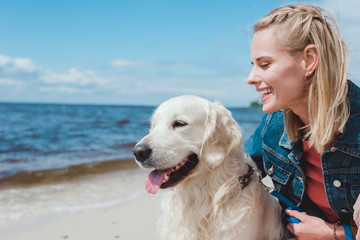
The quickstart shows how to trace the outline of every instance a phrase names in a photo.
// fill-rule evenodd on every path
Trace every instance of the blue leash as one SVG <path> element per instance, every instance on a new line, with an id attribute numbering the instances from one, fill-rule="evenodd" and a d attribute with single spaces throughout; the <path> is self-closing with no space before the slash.
<path id="1" fill-rule="evenodd" d="M 295 204 L 279 193 L 274 190 L 272 190 L 271 192 L 271 196 L 272 195 L 277 198 L 291 209 L 296 210 L 300 212 L 304 212 L 305 211 L 300 208 Z"/>
<path id="2" fill-rule="evenodd" d="M 344 230 L 345 230 L 346 240 L 353 240 L 352 230 L 350 224 L 343 224 Z"/>
<path id="3" fill-rule="evenodd" d="M 300 212 L 305 212 L 295 204 L 279 193 L 277 191 L 273 190 L 270 193 L 280 201 L 286 205 L 291 209 L 296 210 Z M 301 222 L 300 220 L 294 217 L 289 217 L 285 219 L 291 223 L 295 223 L 297 224 Z"/>

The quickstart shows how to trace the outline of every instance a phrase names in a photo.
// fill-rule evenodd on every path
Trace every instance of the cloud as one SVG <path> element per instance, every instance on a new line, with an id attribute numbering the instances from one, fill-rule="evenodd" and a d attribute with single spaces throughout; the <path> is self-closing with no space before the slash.
<path id="1" fill-rule="evenodd" d="M 90 85 L 99 86 L 106 86 L 109 82 L 109 78 L 102 76 L 96 72 L 92 70 L 75 68 L 75 67 L 64 70 L 58 70 L 46 69 L 36 65 L 29 59 L 25 58 L 13 58 L 4 55 L 0 55 L 0 77 L 2 80 L 0 84 L 5 85 L 12 85 L 27 84 L 30 79 L 34 82 L 38 82 L 39 84 L 56 85 L 63 85 L 86 86 Z"/>
<path id="2" fill-rule="evenodd" d="M 338 23 L 339 28 L 343 39 L 349 48 L 350 56 L 349 72 L 348 77 L 352 80 L 357 84 L 360 85 L 360 69 L 357 67 L 360 63 L 360 17 L 359 13 L 360 5 L 360 1 L 356 0 L 339 1 L 337 0 L 324 0 L 320 2 L 320 6 L 325 9 L 328 10 Z"/>
<path id="3" fill-rule="evenodd" d="M 151 68 L 151 64 L 141 61 L 124 60 L 118 59 L 120 60 L 115 60 L 111 61 L 110 65 L 114 68 L 119 71 L 123 71 L 131 69 L 142 69 Z"/>
<path id="4" fill-rule="evenodd" d="M 339 1 L 337 0 L 324 0 L 321 5 L 330 11 L 334 17 L 338 22 L 340 26 L 340 31 L 345 34 L 349 41 L 353 42 L 354 41 L 359 42 L 360 32 L 360 26 L 359 24 L 360 20 L 360 16 L 358 12 L 360 8 L 360 1 L 356 0 Z"/>
<path id="5" fill-rule="evenodd" d="M 337 0 L 323 0 L 319 5 L 329 11 L 338 23 L 342 37 L 346 40 L 344 41 L 350 45 L 350 51 L 352 47 L 358 50 L 356 54 L 360 54 L 358 51 L 360 42 L 360 27 L 359 23 L 360 21 L 360 17 L 358 9 L 360 9 L 360 1 L 356 0 L 339 1 Z"/>
<path id="6" fill-rule="evenodd" d="M 167 61 L 157 62 L 151 61 L 153 62 L 145 61 L 139 61 L 120 59 L 115 60 L 111 61 L 110 65 L 115 69 L 119 71 L 136 70 L 147 70 L 152 71 L 156 70 L 158 71 L 162 70 L 191 69 L 195 68 L 198 69 L 204 67 L 203 64 L 185 61 Z"/>
<path id="7" fill-rule="evenodd" d="M 65 84 L 81 86 L 93 85 L 103 86 L 108 84 L 108 79 L 99 75 L 95 71 L 91 70 L 74 68 L 69 69 L 64 71 L 56 71 L 47 69 L 43 71 L 39 74 L 39 79 L 45 83 L 50 84 Z"/>
<path id="8" fill-rule="evenodd" d="M 0 55 L 0 70 L 5 73 L 32 73 L 38 70 L 38 68 L 30 59 L 24 58 L 11 58 L 7 56 L 3 55 Z"/>
<path id="9" fill-rule="evenodd" d="M 29 59 L 23 58 L 13 58 L 0 54 L 0 86 L 2 86 L 2 94 L 12 92 L 5 89 L 17 90 L 18 98 L 24 99 L 23 96 L 42 97 L 51 101 L 64 102 L 71 101 L 84 102 L 84 99 L 91 99 L 94 104 L 98 101 L 111 103 L 115 102 L 119 103 L 124 102 L 128 103 L 128 99 L 132 99 L 134 104 L 150 104 L 155 105 L 168 98 L 183 94 L 192 94 L 215 100 L 219 100 L 226 103 L 228 99 L 250 101 L 255 98 L 249 95 L 255 91 L 239 94 L 246 84 L 240 73 L 239 66 L 229 62 L 217 63 L 211 62 L 175 61 L 151 62 L 117 59 L 110 62 L 110 69 L 105 69 L 106 75 L 93 70 L 74 67 L 62 70 L 47 69 L 36 65 Z M 9 99 L 14 96 L 8 94 L 7 98 L 3 95 L 0 99 Z"/>
<path id="10" fill-rule="evenodd" d="M 46 69 L 35 64 L 30 59 L 24 58 L 14 58 L 0 54 L 0 83 L 2 95 L 0 100 L 10 101 L 17 93 L 17 98 L 21 99 L 25 96 L 29 95 L 33 96 L 37 94 L 41 96 L 42 93 L 46 93 L 50 96 L 59 96 L 61 102 L 64 96 L 74 96 L 84 94 L 88 95 L 93 94 L 98 90 L 109 88 L 109 84 L 112 79 L 99 74 L 95 71 L 87 69 L 82 69 L 73 67 L 65 70 L 60 70 Z M 9 93 L 13 91 L 13 95 Z"/>
<path id="11" fill-rule="evenodd" d="M 340 17 L 340 21 L 342 19 L 346 20 L 353 21 L 359 20 L 359 12 L 360 2 L 357 0 L 337 1 L 339 0 L 324 0 L 319 4 L 322 6 L 332 13 L 332 14 L 335 18 L 338 16 Z M 358 25 L 358 22 L 354 22 L 354 24 Z"/>
<path id="12" fill-rule="evenodd" d="M 51 87 L 47 86 L 45 87 L 40 87 L 37 89 L 41 92 L 48 92 L 65 93 L 80 93 L 91 94 L 92 92 L 92 90 L 88 89 L 77 88 L 66 86 L 61 86 Z"/>
<path id="13" fill-rule="evenodd" d="M 227 76 L 221 75 L 203 74 L 195 75 L 197 74 L 183 76 L 176 74 L 169 76 L 148 76 L 144 78 L 141 78 L 137 76 L 129 76 L 126 80 L 121 82 L 121 86 L 114 87 L 113 89 L 118 89 L 119 95 L 127 94 L 131 94 L 143 99 L 154 95 L 171 97 L 184 94 L 192 94 L 201 96 L 211 100 L 219 100 L 224 102 L 228 102 L 230 98 L 234 101 L 239 101 L 239 104 L 246 105 L 251 101 L 257 99 L 257 93 L 253 87 L 246 84 L 247 75 L 238 73 L 236 74 Z"/>
<path id="14" fill-rule="evenodd" d="M 22 86 L 23 84 L 23 82 L 14 80 L 9 78 L 0 78 L 0 86 Z"/>

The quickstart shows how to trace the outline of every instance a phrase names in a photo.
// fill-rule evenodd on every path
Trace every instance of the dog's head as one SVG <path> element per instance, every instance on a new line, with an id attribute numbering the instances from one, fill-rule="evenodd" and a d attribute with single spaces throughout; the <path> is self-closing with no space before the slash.
<path id="1" fill-rule="evenodd" d="M 151 193 L 155 193 L 160 188 L 166 188 L 175 185 L 189 175 L 198 165 L 205 164 L 207 168 L 216 168 L 221 164 L 227 154 L 240 145 L 241 141 L 241 134 L 237 124 L 231 115 L 230 111 L 225 108 L 222 104 L 216 102 L 212 103 L 200 97 L 186 95 L 173 98 L 161 104 L 156 110 L 151 120 L 151 128 L 149 134 L 139 141 L 134 148 L 134 154 L 137 162 L 141 167 L 148 168 L 156 168 L 149 175 L 146 181 L 146 189 Z"/>

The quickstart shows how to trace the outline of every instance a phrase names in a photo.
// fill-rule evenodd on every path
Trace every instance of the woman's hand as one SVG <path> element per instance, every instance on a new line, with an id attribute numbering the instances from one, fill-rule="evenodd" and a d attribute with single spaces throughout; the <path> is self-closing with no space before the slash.
<path id="1" fill-rule="evenodd" d="M 294 234 L 298 240 L 324 240 L 333 239 L 334 225 L 326 222 L 320 218 L 307 215 L 306 213 L 293 210 L 286 210 L 286 214 L 292 217 L 298 218 L 301 222 L 298 224 L 293 223 L 289 223 L 287 226 L 290 232 Z M 344 228 L 341 226 L 337 226 L 336 234 L 339 240 L 346 240 Z"/>

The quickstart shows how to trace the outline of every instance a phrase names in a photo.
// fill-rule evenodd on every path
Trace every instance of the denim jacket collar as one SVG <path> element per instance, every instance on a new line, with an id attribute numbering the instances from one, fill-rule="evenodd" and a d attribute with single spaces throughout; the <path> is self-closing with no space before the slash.
<path id="1" fill-rule="evenodd" d="M 345 134 L 340 134 L 339 137 L 336 137 L 332 146 L 339 150 L 350 155 L 360 158 L 360 144 L 356 141 L 359 141 L 355 139 L 360 139 L 360 130 L 353 130 L 356 134 L 357 132 L 357 138 L 347 137 L 346 136 L 343 138 L 341 137 Z"/>
<path id="2" fill-rule="evenodd" d="M 295 143 L 290 141 L 288 137 L 288 135 L 285 128 L 284 127 L 284 131 L 280 139 L 279 144 L 280 146 L 290 150 L 294 147 Z"/>
<path id="3" fill-rule="evenodd" d="M 279 143 L 280 147 L 286 148 L 286 149 L 290 150 L 288 156 L 287 156 L 293 163 L 298 165 L 300 163 L 302 154 L 302 143 L 301 141 L 293 142 L 290 141 L 287 133 L 285 128 L 284 131 L 280 139 Z"/>

